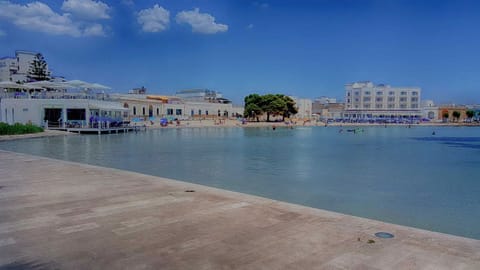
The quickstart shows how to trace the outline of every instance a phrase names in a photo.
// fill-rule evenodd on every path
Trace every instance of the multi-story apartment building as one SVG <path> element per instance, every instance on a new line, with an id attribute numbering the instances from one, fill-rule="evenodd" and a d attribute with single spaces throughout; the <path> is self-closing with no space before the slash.
<path id="1" fill-rule="evenodd" d="M 36 57 L 38 53 L 34 52 L 24 51 L 17 50 L 15 53 L 15 57 L 6 57 L 0 58 L 0 81 L 24 82 L 28 81 L 28 74 L 32 63 Z M 48 72 L 48 65 L 47 70 Z"/>
<path id="2" fill-rule="evenodd" d="M 368 81 L 364 82 L 356 82 L 345 85 L 346 92 L 345 101 L 345 109 L 344 118 L 358 118 L 362 119 L 377 118 L 420 118 L 422 115 L 420 104 L 421 98 L 421 89 L 417 87 L 391 87 L 390 85 L 380 84 L 376 85 L 371 82 Z"/>

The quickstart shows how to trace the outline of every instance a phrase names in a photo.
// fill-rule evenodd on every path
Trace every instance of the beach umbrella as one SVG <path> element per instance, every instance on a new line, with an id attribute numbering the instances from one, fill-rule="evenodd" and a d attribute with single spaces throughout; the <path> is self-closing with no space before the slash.
<path id="1" fill-rule="evenodd" d="M 91 83 L 79 80 L 71 80 L 71 81 L 64 82 L 72 87 L 71 88 L 89 89 L 94 90 L 107 90 L 112 89 L 109 87 L 101 84 L 95 83 Z"/>
<path id="2" fill-rule="evenodd" d="M 19 84 L 9 81 L 0 81 L 0 88 L 9 89 L 15 89 L 24 90 L 35 89 L 34 87 L 26 85 L 27 84 Z"/>
<path id="3" fill-rule="evenodd" d="M 41 88 L 56 89 L 65 89 L 69 88 L 69 85 L 63 82 L 59 82 L 43 81 L 35 81 L 37 82 L 32 82 L 24 84 L 33 87 L 34 87 L 37 89 Z"/>
<path id="4" fill-rule="evenodd" d="M 87 87 L 90 89 L 103 90 L 109 90 L 112 88 L 101 84 L 95 83 L 94 83 L 89 85 L 91 87 Z"/>

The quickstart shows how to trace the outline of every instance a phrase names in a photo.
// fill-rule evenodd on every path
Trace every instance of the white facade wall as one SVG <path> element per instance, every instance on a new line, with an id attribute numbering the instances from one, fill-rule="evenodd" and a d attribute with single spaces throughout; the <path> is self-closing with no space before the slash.
<path id="1" fill-rule="evenodd" d="M 11 58 L 7 57 L 7 58 L 0 59 L 0 81 L 24 82 L 28 81 L 28 75 L 31 65 L 35 58 L 37 54 L 36 52 L 22 51 L 15 51 L 15 58 Z M 48 64 L 47 66 L 47 72 L 48 70 Z"/>
<path id="2" fill-rule="evenodd" d="M 43 126 L 44 122 L 45 110 L 47 108 L 63 109 L 63 115 L 66 116 L 67 109 L 86 109 L 86 120 L 88 120 L 91 114 L 97 113 L 102 116 L 118 117 L 122 117 L 121 113 L 123 109 L 119 103 L 115 102 L 85 99 L 24 99 L 4 98 L 0 100 L 0 122 L 4 122 L 9 124 L 20 123 L 24 124 L 28 123 L 32 123 L 39 126 Z M 65 116 L 63 121 L 68 121 Z"/>
<path id="3" fill-rule="evenodd" d="M 18 68 L 18 73 L 23 74 L 28 74 L 31 64 L 34 60 L 36 56 L 37 53 L 24 51 L 17 51 L 16 53 Z"/>
<path id="4" fill-rule="evenodd" d="M 4 59 L 0 59 L 0 81 L 10 81 L 11 77 L 12 70 L 17 70 L 16 59 L 17 58 L 2 58 Z"/>
<path id="5" fill-rule="evenodd" d="M 420 104 L 421 100 L 421 89 L 417 87 L 397 87 L 393 88 L 388 85 L 375 85 L 371 82 L 356 82 L 345 86 L 346 91 L 345 102 L 345 116 L 353 118 L 389 117 L 420 116 L 421 114 L 421 108 Z"/>
<path id="6" fill-rule="evenodd" d="M 431 100 L 424 100 L 426 101 L 422 101 L 422 117 L 430 120 L 434 120 L 438 119 L 439 107 L 435 105 L 433 101 Z"/>
<path id="7" fill-rule="evenodd" d="M 291 97 L 295 102 L 298 110 L 297 114 L 294 115 L 294 117 L 299 118 L 306 118 L 310 119 L 312 116 L 312 100 L 310 99 L 305 99 L 293 97 Z"/>
<path id="8" fill-rule="evenodd" d="M 204 102 L 185 101 L 182 103 L 162 103 L 161 101 L 157 100 L 143 98 L 132 98 L 127 95 L 119 97 L 119 101 L 123 104 L 123 107 L 128 108 L 130 118 L 143 118 L 148 121 L 148 117 L 161 117 L 185 119 L 200 118 L 232 117 L 234 117 L 237 113 L 241 115 L 243 114 L 243 107 L 235 106 L 228 104 Z M 150 113 L 150 109 L 152 109 L 152 113 Z"/>

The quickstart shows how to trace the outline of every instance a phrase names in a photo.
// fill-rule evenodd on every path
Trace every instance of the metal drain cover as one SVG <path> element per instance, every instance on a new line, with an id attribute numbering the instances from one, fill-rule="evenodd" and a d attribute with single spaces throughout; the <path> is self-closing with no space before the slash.
<path id="1" fill-rule="evenodd" d="M 390 233 L 386 232 L 378 232 L 374 234 L 376 235 L 375 236 L 379 238 L 394 238 L 394 235 Z"/>

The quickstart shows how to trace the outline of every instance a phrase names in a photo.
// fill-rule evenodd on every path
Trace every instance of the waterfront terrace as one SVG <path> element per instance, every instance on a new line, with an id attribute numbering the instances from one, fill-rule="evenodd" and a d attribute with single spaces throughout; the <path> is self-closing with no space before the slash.
<path id="1" fill-rule="evenodd" d="M 330 212 L 173 180 L 113 169 L 92 166 L 9 152 L 0 150 L 0 269 L 480 269 L 480 241 Z M 381 231 L 392 233 L 396 237 L 389 239 L 376 238 L 374 234 Z"/>

